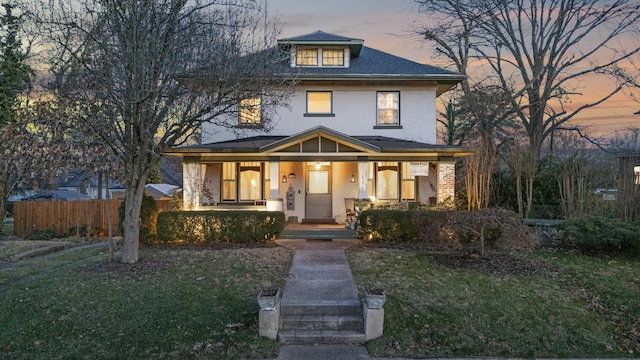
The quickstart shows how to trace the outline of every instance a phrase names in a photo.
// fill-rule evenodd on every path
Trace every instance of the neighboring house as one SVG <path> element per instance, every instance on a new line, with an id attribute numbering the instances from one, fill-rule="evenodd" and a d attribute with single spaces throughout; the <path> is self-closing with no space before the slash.
<path id="1" fill-rule="evenodd" d="M 345 199 L 369 198 L 376 202 L 401 202 L 439 203 L 454 196 L 455 158 L 473 153 L 469 149 L 453 146 L 436 145 L 436 98 L 465 78 L 461 74 L 414 62 L 363 46 L 364 41 L 318 31 L 310 34 L 279 40 L 278 45 L 290 58 L 278 65 L 280 74 L 295 75 L 297 81 L 289 107 L 278 108 L 269 134 L 261 128 L 262 115 L 260 98 L 244 99 L 239 105 L 237 123 L 246 135 L 238 139 L 236 131 L 204 124 L 202 130 L 203 144 L 170 149 L 167 154 L 183 156 L 183 190 L 186 209 L 217 209 L 242 204 L 260 209 L 283 210 L 289 219 L 344 222 L 346 215 Z"/>
<path id="2" fill-rule="evenodd" d="M 21 200 L 28 201 L 71 201 L 88 200 L 92 200 L 88 195 L 80 193 L 76 191 L 62 190 L 44 190 Z"/>
<path id="3" fill-rule="evenodd" d="M 100 184 L 98 177 L 82 170 L 73 170 L 57 177 L 57 188 L 60 190 L 65 190 L 79 192 L 87 195 L 92 199 L 98 199 Z M 109 190 L 112 198 L 114 198 L 114 192 L 118 194 L 121 190 L 124 194 L 124 189 L 121 183 L 112 179 L 109 179 Z M 101 197 L 103 200 L 106 196 L 106 184 L 103 180 Z"/>
<path id="4" fill-rule="evenodd" d="M 169 184 L 146 184 L 145 189 L 147 195 L 151 196 L 156 200 L 164 198 L 171 198 L 173 195 L 173 193 L 181 189 L 177 186 Z"/>

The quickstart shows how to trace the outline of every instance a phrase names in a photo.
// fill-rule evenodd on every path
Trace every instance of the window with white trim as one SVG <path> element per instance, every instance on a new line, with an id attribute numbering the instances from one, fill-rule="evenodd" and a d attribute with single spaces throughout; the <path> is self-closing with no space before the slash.
<path id="1" fill-rule="evenodd" d="M 634 184 L 636 185 L 640 185 L 640 166 L 634 166 Z"/>
<path id="2" fill-rule="evenodd" d="M 344 49 L 322 49 L 322 66 L 344 66 Z"/>
<path id="3" fill-rule="evenodd" d="M 298 48 L 296 51 L 296 66 L 318 66 L 318 49 L 312 49 Z"/>
<path id="4" fill-rule="evenodd" d="M 377 92 L 377 120 L 376 125 L 381 126 L 399 126 L 399 102 L 400 92 L 396 91 L 391 92 Z"/>

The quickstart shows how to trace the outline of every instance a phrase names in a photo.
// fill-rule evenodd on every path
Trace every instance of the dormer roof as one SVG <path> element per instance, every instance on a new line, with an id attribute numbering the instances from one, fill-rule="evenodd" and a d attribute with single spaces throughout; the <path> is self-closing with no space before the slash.
<path id="1" fill-rule="evenodd" d="M 339 45 L 348 46 L 351 53 L 351 57 L 358 57 L 363 46 L 364 40 L 355 38 L 351 38 L 343 36 L 328 33 L 318 30 L 319 31 L 307 34 L 278 40 L 278 43 L 281 48 L 286 48 L 291 45 Z"/>

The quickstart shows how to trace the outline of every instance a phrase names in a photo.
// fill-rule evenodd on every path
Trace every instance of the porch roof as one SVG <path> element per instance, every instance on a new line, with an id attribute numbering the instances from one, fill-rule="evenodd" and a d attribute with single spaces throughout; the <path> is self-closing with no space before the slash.
<path id="1" fill-rule="evenodd" d="M 290 136 L 278 135 L 263 135 L 211 143 L 170 148 L 164 153 L 171 155 L 220 161 L 236 159 L 240 156 L 246 159 L 252 158 L 259 159 L 268 157 L 270 161 L 289 161 L 293 160 L 324 159 L 338 161 L 354 161 L 368 158 L 377 159 L 395 159 L 428 157 L 429 160 L 450 159 L 473 154 L 474 150 L 458 146 L 437 145 L 402 139 L 383 136 L 369 136 L 347 135 L 322 126 L 319 126 Z"/>

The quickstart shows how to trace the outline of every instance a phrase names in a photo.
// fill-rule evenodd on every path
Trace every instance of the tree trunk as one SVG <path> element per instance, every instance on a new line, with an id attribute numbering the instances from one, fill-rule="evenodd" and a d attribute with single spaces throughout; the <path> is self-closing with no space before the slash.
<path id="1" fill-rule="evenodd" d="M 123 223 L 124 232 L 123 237 L 123 251 L 122 262 L 131 264 L 138 262 L 140 217 L 142 200 L 144 192 L 144 188 L 146 180 L 146 176 L 132 176 L 129 173 L 127 184 L 127 188 L 125 194 L 125 217 Z"/>
<path id="2" fill-rule="evenodd" d="M 101 170 L 99 173 L 98 171 L 97 188 L 97 199 L 100 200 L 104 197 L 102 195 L 103 187 L 103 180 L 104 174 Z"/>
<path id="3" fill-rule="evenodd" d="M 114 249 L 113 234 L 113 222 L 111 208 L 111 204 L 110 199 L 111 201 L 109 182 L 109 177 L 105 173 L 104 177 L 106 181 L 105 186 L 106 186 L 105 199 L 105 204 L 107 211 L 106 210 L 107 220 L 107 226 L 108 248 L 108 259 L 110 263 L 115 261 Z M 100 188 L 99 192 L 102 193 L 102 188 Z M 103 175 L 102 171 L 100 174 Z"/>
<path id="4" fill-rule="evenodd" d="M 6 207 L 7 203 L 6 184 L 6 173 L 0 171 L 0 233 L 1 235 L 4 225 L 4 221 L 7 215 Z"/>
<path id="5" fill-rule="evenodd" d="M 517 174 L 516 179 L 516 193 L 517 197 L 518 213 L 521 217 L 524 215 L 523 208 L 522 186 L 521 181 L 522 183 L 522 176 Z"/>

